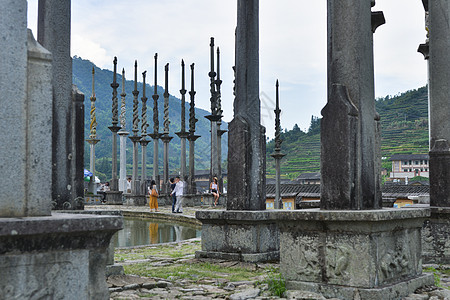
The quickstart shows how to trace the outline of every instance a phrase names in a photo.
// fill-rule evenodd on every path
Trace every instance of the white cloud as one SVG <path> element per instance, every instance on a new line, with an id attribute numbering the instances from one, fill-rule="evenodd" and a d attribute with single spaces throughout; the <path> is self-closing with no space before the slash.
<path id="1" fill-rule="evenodd" d="M 169 92 L 179 97 L 180 81 L 180 62 L 183 57 L 187 65 L 195 62 L 196 105 L 209 110 L 209 40 L 212 35 L 221 50 L 222 97 L 225 121 L 231 121 L 233 114 L 233 74 L 231 68 L 234 64 L 234 34 L 236 23 L 236 1 L 183 0 L 131 0 L 125 1 L 113 0 L 72 0 L 72 54 L 89 59 L 102 68 L 112 69 L 112 58 L 117 55 L 119 68 L 125 67 L 128 79 L 132 77 L 134 59 L 138 59 L 139 71 L 148 70 L 148 81 L 153 83 L 153 54 L 159 52 L 158 84 L 163 85 L 163 71 L 165 63 L 170 62 L 170 73 Z M 312 115 L 320 116 L 320 111 L 326 102 L 326 46 L 326 1 L 311 1 L 306 4 L 297 0 L 260 0 L 260 91 L 274 100 L 275 96 L 275 80 L 280 79 L 280 97 L 282 113 L 282 128 L 292 128 L 296 122 L 302 130 L 308 127 Z M 425 39 L 423 7 L 420 1 L 402 0 L 377 0 L 373 10 L 383 10 L 386 18 L 386 24 L 378 28 L 374 36 L 374 51 L 376 96 L 392 95 L 406 90 L 420 87 L 426 83 L 426 64 L 416 50 L 418 46 Z M 270 109 L 264 108 L 263 116 L 268 135 L 273 136 L 273 120 L 269 114 Z M 29 22 L 36 22 L 37 0 L 29 0 Z M 190 80 L 189 67 L 185 79 Z"/>

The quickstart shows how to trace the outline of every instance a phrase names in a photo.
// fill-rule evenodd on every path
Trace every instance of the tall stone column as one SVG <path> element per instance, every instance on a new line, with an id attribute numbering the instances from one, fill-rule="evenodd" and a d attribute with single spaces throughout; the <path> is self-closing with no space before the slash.
<path id="1" fill-rule="evenodd" d="M 276 107 L 274 111 L 275 113 L 275 152 L 271 156 L 275 159 L 276 181 L 276 189 L 274 203 L 274 209 L 283 209 L 283 204 L 281 196 L 281 172 L 280 167 L 281 159 L 286 155 L 281 152 L 281 145 L 282 141 L 280 136 L 281 132 L 280 119 L 280 115 L 281 111 L 279 107 L 279 83 L 277 79 L 276 84 Z"/>
<path id="2" fill-rule="evenodd" d="M 210 100 L 211 104 L 211 115 L 204 116 L 211 122 L 211 141 L 210 174 L 210 183 L 213 179 L 213 178 L 218 176 L 219 167 L 218 164 L 218 139 L 217 132 L 218 134 L 217 123 L 221 119 L 221 114 L 222 112 L 218 104 L 218 92 L 216 89 L 216 76 L 219 76 L 219 63 L 217 66 L 218 70 L 217 74 L 214 70 L 214 66 L 214 39 L 215 38 L 211 37 L 210 42 L 210 71 L 208 75 L 210 78 L 210 88 L 211 96 Z"/>
<path id="3" fill-rule="evenodd" d="M 279 231 L 275 221 L 265 209 L 265 130 L 260 123 L 259 74 L 259 33 L 258 28 L 259 0 L 237 0 L 236 58 L 236 95 L 234 103 L 234 118 L 229 126 L 228 179 L 227 210 L 197 211 L 196 216 L 202 223 L 202 250 L 196 252 L 196 257 L 205 257 L 254 262 L 279 259 Z"/>
<path id="4" fill-rule="evenodd" d="M 450 110 L 450 89 L 449 85 L 450 73 L 448 69 L 450 62 L 447 54 L 450 43 L 450 30 L 448 26 L 448 19 L 450 15 L 450 8 L 448 2 L 440 0 L 434 1 L 423 0 L 425 15 L 428 42 L 419 46 L 419 50 L 428 61 L 428 67 L 429 83 L 428 87 L 429 105 L 429 134 L 430 140 L 429 167 L 431 218 L 425 222 L 424 231 L 422 236 L 424 244 L 423 259 L 425 263 L 433 263 L 446 264 L 450 263 L 450 245 L 448 244 L 450 228 L 450 122 L 449 118 Z"/>
<path id="5" fill-rule="evenodd" d="M 91 103 L 90 116 L 90 132 L 89 139 L 85 140 L 90 144 L 90 171 L 92 175 L 89 182 L 88 189 L 89 192 L 95 195 L 97 194 L 97 191 L 95 183 L 95 176 L 96 172 L 95 167 L 95 145 L 100 141 L 97 137 L 96 132 L 97 125 L 96 114 L 96 108 L 95 104 L 96 100 L 95 89 L 95 70 L 93 66 L 92 71 L 92 93 L 90 99 Z"/>
<path id="6" fill-rule="evenodd" d="M 384 21 L 383 12 L 371 12 L 371 6 L 375 5 L 375 0 L 355 1 L 328 0 L 328 102 L 322 111 L 321 132 L 321 208 L 290 211 L 274 211 L 273 215 L 278 221 L 280 232 L 280 270 L 285 279 L 287 288 L 321 292 L 327 298 L 355 299 L 399 299 L 432 282 L 431 276 L 422 274 L 420 237 L 423 222 L 429 214 L 429 209 L 415 208 L 401 210 L 390 208 L 382 208 L 378 184 L 377 130 L 378 117 L 375 111 L 373 68 L 373 33 Z"/>
<path id="7" fill-rule="evenodd" d="M 169 126 L 170 122 L 169 117 L 169 99 L 168 82 L 169 64 L 167 63 L 165 67 L 165 81 L 164 104 L 164 130 L 161 139 L 164 145 L 163 162 L 163 183 L 162 192 L 166 195 L 169 191 L 169 143 L 173 137 L 169 136 Z"/>
<path id="8" fill-rule="evenodd" d="M 155 181 L 157 186 L 157 190 L 160 191 L 160 186 L 159 163 L 159 138 L 162 136 L 159 132 L 159 125 L 158 102 L 159 96 L 157 93 L 157 53 L 155 53 L 154 60 L 155 60 L 154 79 L 154 94 L 152 95 L 153 103 L 153 133 L 150 135 L 153 140 L 154 149 L 153 154 L 153 178 Z"/>
<path id="9" fill-rule="evenodd" d="M 132 178 L 132 195 L 140 195 L 140 182 L 138 179 L 138 144 L 142 137 L 138 135 L 139 130 L 138 125 L 139 127 L 138 103 L 138 98 L 139 92 L 137 89 L 137 61 L 135 61 L 134 85 L 133 96 L 133 127 L 132 129 L 133 135 L 129 137 L 133 143 L 133 155 Z"/>
<path id="10" fill-rule="evenodd" d="M 190 97 L 189 122 L 189 134 L 188 138 L 189 142 L 189 167 L 188 194 L 196 194 L 197 190 L 196 191 L 195 176 L 195 141 L 201 136 L 195 135 L 195 124 L 199 120 L 195 118 L 195 95 L 196 93 L 194 89 L 194 63 L 190 64 L 191 72 L 191 89 L 189 93 Z"/>
<path id="11" fill-rule="evenodd" d="M 217 156 L 216 158 L 218 183 L 219 187 L 219 193 L 223 193 L 224 190 L 223 187 L 222 160 L 222 135 L 228 131 L 221 129 L 222 122 L 220 118 L 217 122 Z M 220 51 L 218 46 L 217 51 L 217 79 L 215 80 L 216 90 L 216 99 L 218 114 L 219 112 L 222 117 L 221 100 L 221 87 L 222 81 L 220 78 Z"/>
<path id="12" fill-rule="evenodd" d="M 118 107 L 117 88 L 120 86 L 117 82 L 117 57 L 114 57 L 113 63 L 114 67 L 113 76 L 113 81 L 111 85 L 113 89 L 112 95 L 112 126 L 107 127 L 112 131 L 112 176 L 110 184 L 110 191 L 106 192 L 106 202 L 109 204 L 122 204 L 122 194 L 118 189 L 117 166 L 117 134 L 121 127 L 117 125 L 119 124 L 118 111 Z"/>
<path id="13" fill-rule="evenodd" d="M 240 0 L 238 4 L 236 38 L 236 67 L 235 90 L 236 96 L 234 102 L 234 119 L 229 123 L 228 183 L 227 210 L 265 210 L 265 128 L 261 125 L 260 118 L 259 77 L 259 0 L 244 1 Z"/>
<path id="14" fill-rule="evenodd" d="M 72 119 L 72 61 L 70 53 L 71 13 L 71 0 L 66 0 L 62 1 L 58 0 L 39 0 L 38 13 L 38 42 L 53 54 L 53 78 L 52 83 L 55 88 L 53 94 L 53 111 L 52 168 L 52 197 L 56 204 L 55 208 L 62 209 L 65 202 L 71 203 L 72 199 L 72 182 L 71 161 L 73 149 L 72 148 L 72 133 L 71 129 Z"/>
<path id="15" fill-rule="evenodd" d="M 450 122 L 449 118 L 450 112 L 450 103 L 449 99 L 450 93 L 450 59 L 447 54 L 450 44 L 450 29 L 448 26 L 448 19 L 450 16 L 450 7 L 448 2 L 443 0 L 429 1 L 429 119 L 430 141 L 430 206 L 450 208 Z"/>
<path id="16" fill-rule="evenodd" d="M 121 106 L 120 121 L 121 129 L 118 133 L 120 142 L 120 147 L 119 180 L 119 191 L 126 192 L 127 179 L 126 160 L 126 143 L 127 139 L 126 139 L 129 134 L 126 130 L 126 103 L 125 80 L 125 71 L 123 68 L 122 73 L 122 83 L 121 102 Z"/>
<path id="17" fill-rule="evenodd" d="M 146 87 L 146 83 L 145 81 L 146 75 L 146 71 L 142 72 L 143 78 L 143 97 L 141 98 L 142 102 L 142 111 L 141 134 L 142 137 L 140 141 L 141 147 L 141 169 L 142 173 L 141 178 L 141 194 L 146 196 L 147 190 L 147 165 L 146 161 L 147 151 L 147 146 L 150 141 L 148 140 L 147 135 L 147 126 L 148 128 L 147 119 L 147 99 L 145 91 Z"/>
<path id="18" fill-rule="evenodd" d="M 187 138 L 189 134 L 186 130 L 185 125 L 185 96 L 186 92 L 185 85 L 185 64 L 183 59 L 181 63 L 182 69 L 182 87 L 180 91 L 181 95 L 181 129 L 178 133 L 177 131 L 176 133 L 180 139 L 181 156 L 180 159 L 180 177 L 181 177 L 183 181 L 186 175 L 186 138 Z"/>

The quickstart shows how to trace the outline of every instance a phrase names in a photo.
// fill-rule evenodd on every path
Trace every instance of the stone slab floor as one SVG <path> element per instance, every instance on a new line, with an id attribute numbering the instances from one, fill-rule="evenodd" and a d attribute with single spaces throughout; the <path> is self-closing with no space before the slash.
<path id="1" fill-rule="evenodd" d="M 233 299 L 328 299 L 319 294 L 302 291 L 288 291 L 279 296 L 275 294 L 283 292 L 279 271 L 278 263 L 262 263 L 254 264 L 205 259 L 200 260 L 194 258 L 195 251 L 200 250 L 200 239 L 193 239 L 188 241 L 140 247 L 115 249 L 115 263 L 124 266 L 125 275 L 118 275 L 110 276 L 107 280 L 110 291 L 110 299 Z M 408 300 L 450 300 L 450 265 L 439 266 L 435 265 L 424 265 L 424 272 L 435 273 L 436 286 L 426 287 L 403 299 Z M 135 207 L 102 205 L 104 206 L 86 206 L 86 210 L 123 210 L 149 212 L 148 207 Z M 208 207 L 184 209 L 184 217 L 193 217 L 197 209 L 212 209 Z M 170 213 L 169 206 L 161 207 L 159 214 L 179 215 Z"/>

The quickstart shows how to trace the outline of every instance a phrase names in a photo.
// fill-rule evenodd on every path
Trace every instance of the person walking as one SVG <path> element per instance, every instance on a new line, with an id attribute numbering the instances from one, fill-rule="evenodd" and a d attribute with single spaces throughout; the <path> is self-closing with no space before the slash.
<path id="1" fill-rule="evenodd" d="M 176 195 L 176 199 L 175 212 L 178 213 L 182 213 L 182 206 L 184 198 L 184 182 L 180 180 L 180 176 L 176 176 L 175 183 L 176 181 L 176 185 L 174 191 L 172 191 L 171 195 L 174 194 Z"/>
<path id="2" fill-rule="evenodd" d="M 171 193 L 172 201 L 172 213 L 175 213 L 175 207 L 177 200 L 176 195 L 175 193 Z M 175 189 L 176 184 L 174 178 L 170 178 L 170 183 L 171 191 L 173 192 Z"/>
<path id="3" fill-rule="evenodd" d="M 151 183 L 150 187 L 148 189 L 149 199 L 149 203 L 150 211 L 155 210 L 155 212 L 159 212 L 158 207 L 158 203 L 157 199 L 158 197 L 158 193 L 155 180 L 152 180 Z"/>
<path id="4" fill-rule="evenodd" d="M 219 193 L 218 185 L 218 181 L 217 177 L 214 177 L 213 181 L 210 184 L 210 188 L 212 195 L 213 193 L 214 199 L 214 206 L 217 206 L 220 194 Z"/>

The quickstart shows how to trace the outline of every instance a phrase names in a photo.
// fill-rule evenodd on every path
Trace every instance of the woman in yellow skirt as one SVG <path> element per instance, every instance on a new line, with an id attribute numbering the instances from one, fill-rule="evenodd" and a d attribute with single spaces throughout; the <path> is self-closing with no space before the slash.
<path id="1" fill-rule="evenodd" d="M 155 210 L 155 212 L 159 212 L 158 207 L 158 202 L 157 200 L 158 196 L 158 192 L 156 187 L 156 183 L 153 179 L 151 182 L 151 187 L 150 185 L 148 193 L 149 195 L 149 203 L 150 211 Z"/>

